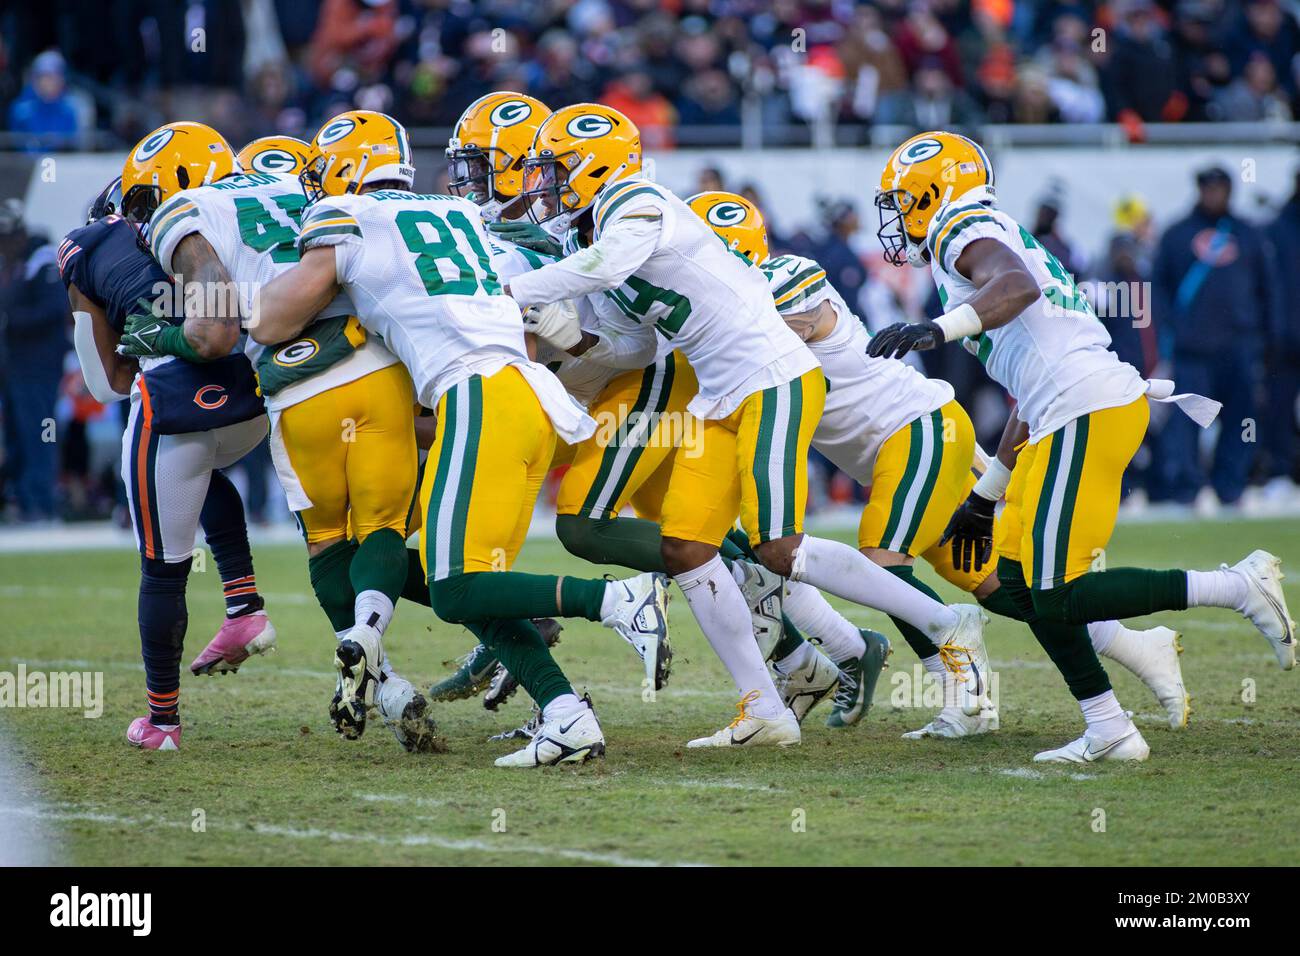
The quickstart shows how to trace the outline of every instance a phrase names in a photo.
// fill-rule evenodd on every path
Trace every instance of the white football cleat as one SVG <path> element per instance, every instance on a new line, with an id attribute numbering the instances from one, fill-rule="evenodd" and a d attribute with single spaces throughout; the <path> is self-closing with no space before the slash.
<path id="1" fill-rule="evenodd" d="M 971 604 L 954 604 L 949 607 L 959 616 L 956 623 L 938 642 L 940 657 L 948 671 L 955 676 L 960 685 L 960 697 L 958 705 L 966 716 L 977 716 L 993 707 L 988 695 L 991 670 L 982 635 L 984 623 L 988 620 L 980 606 Z"/>
<path id="2" fill-rule="evenodd" d="M 364 733 L 367 713 L 366 706 L 371 689 L 380 681 L 385 658 L 379 632 L 367 626 L 356 626 L 338 641 L 334 664 L 338 677 L 336 693 L 328 709 L 336 731 L 347 739 L 357 739 Z"/>
<path id="3" fill-rule="evenodd" d="M 933 719 L 922 728 L 902 734 L 902 739 L 917 740 L 932 738 L 957 738 L 987 733 L 998 730 L 1000 722 L 997 710 L 987 710 L 976 716 L 967 715 L 957 706 L 943 708 Z"/>
<path id="4" fill-rule="evenodd" d="M 427 713 L 428 705 L 426 699 L 409 681 L 390 670 L 385 674 L 374 695 L 377 708 L 386 725 L 391 729 L 400 745 L 410 753 L 429 753 L 440 752 L 446 749 L 438 734 L 437 725 L 431 714 Z"/>
<path id="5" fill-rule="evenodd" d="M 772 745 L 779 746 L 797 745 L 802 741 L 799 723 L 792 711 L 788 709 L 775 718 L 764 718 L 749 713 L 747 706 L 759 697 L 759 691 L 751 691 L 737 703 L 738 715 L 726 727 L 710 736 L 691 740 L 686 744 L 690 748 Z"/>
<path id="6" fill-rule="evenodd" d="M 816 647 L 810 644 L 805 665 L 786 675 L 773 667 L 777 675 L 775 683 L 784 705 L 794 714 L 797 721 L 801 724 L 808 713 L 822 700 L 832 693 L 838 685 L 840 677 L 839 668 Z"/>
<path id="7" fill-rule="evenodd" d="M 1140 732 L 1130 721 L 1127 730 L 1118 736 L 1108 741 L 1097 740 L 1088 733 L 1058 749 L 1041 752 L 1033 757 L 1034 762 L 1087 763 L 1103 760 L 1144 761 L 1149 757 L 1150 749 Z"/>
<path id="8" fill-rule="evenodd" d="M 1283 670 L 1294 669 L 1296 658 L 1295 623 L 1290 617 L 1282 585 L 1283 576 L 1280 559 L 1266 551 L 1256 550 L 1228 569 L 1242 575 L 1248 583 L 1248 595 L 1242 612 L 1257 628 L 1272 645 L 1278 661 Z"/>
<path id="9" fill-rule="evenodd" d="M 671 671 L 672 649 L 670 644 L 667 608 L 669 598 L 666 575 L 655 572 L 648 572 L 634 577 L 610 582 L 610 586 L 618 589 L 620 599 L 610 614 L 600 620 L 603 625 L 611 628 L 628 642 L 643 660 L 646 679 L 657 691 L 667 683 Z"/>
<path id="10" fill-rule="evenodd" d="M 1120 624 L 1104 655 L 1128 669 L 1148 687 L 1165 710 L 1170 727 L 1176 730 L 1186 728 L 1191 710 L 1191 700 L 1184 683 L 1179 656 L 1183 651 L 1178 633 L 1167 627 L 1160 627 L 1139 631 L 1131 630 Z"/>
<path id="11" fill-rule="evenodd" d="M 530 741 L 523 749 L 496 759 L 495 766 L 528 768 L 561 763 L 582 763 L 592 758 L 603 757 L 605 753 L 605 740 L 589 697 L 584 697 L 581 708 L 554 719 L 541 722 Z"/>
<path id="12" fill-rule="evenodd" d="M 783 602 L 786 585 L 785 579 L 775 574 L 763 566 L 746 561 L 736 561 L 732 567 L 740 569 L 742 579 L 738 584 L 750 611 L 755 638 L 764 661 L 770 657 L 783 632 Z"/>

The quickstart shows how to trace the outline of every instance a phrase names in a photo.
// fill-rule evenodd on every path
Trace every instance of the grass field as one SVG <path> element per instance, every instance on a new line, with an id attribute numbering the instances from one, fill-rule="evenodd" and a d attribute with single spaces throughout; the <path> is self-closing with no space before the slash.
<path id="1" fill-rule="evenodd" d="M 53 859 L 72 864 L 838 864 L 1287 864 L 1300 856 L 1300 816 L 1294 797 L 1300 762 L 1300 672 L 1282 673 L 1265 641 L 1226 611 L 1181 614 L 1185 672 L 1196 708 L 1188 732 L 1166 730 L 1152 698 L 1129 674 L 1110 668 L 1121 701 L 1134 710 L 1153 751 L 1146 765 L 1095 765 L 1079 771 L 1031 765 L 1032 754 L 1078 735 L 1078 708 L 1026 629 L 997 619 L 986 632 L 1001 691 L 1002 731 L 959 742 L 909 742 L 898 735 L 927 721 L 929 710 L 890 706 L 897 680 L 912 678 L 914 658 L 900 639 L 865 723 L 846 731 L 829 731 L 820 708 L 805 723 L 803 745 L 786 751 L 687 752 L 684 741 L 722 727 L 733 713 L 734 693 L 679 596 L 672 605 L 676 655 L 673 681 L 654 704 L 640 700 L 638 660 L 616 636 L 586 621 L 568 622 L 556 655 L 578 688 L 591 690 L 609 742 L 608 758 L 577 769 L 496 770 L 491 759 L 513 746 L 485 740 L 528 716 L 522 693 L 495 715 L 474 699 L 437 708 L 452 752 L 437 756 L 406 755 L 377 721 L 358 743 L 335 736 L 325 712 L 332 689 L 332 638 L 310 594 L 300 547 L 257 548 L 257 573 L 281 638 L 278 653 L 250 661 L 237 676 L 182 680 L 183 752 L 145 755 L 124 743 L 125 725 L 146 709 L 135 621 L 136 564 L 130 553 L 0 555 L 0 670 L 103 670 L 107 703 L 99 720 L 69 710 L 11 709 L 0 712 L 0 724 L 40 800 L 0 809 L 0 826 L 38 822 L 51 836 Z M 1300 586 L 1300 521 L 1129 526 L 1121 529 L 1110 549 L 1109 564 L 1208 567 L 1263 546 L 1281 555 Z M 407 604 L 400 609 L 387 646 L 397 668 L 425 686 L 471 645 L 467 633 Z M 210 569 L 191 578 L 188 662 L 220 622 L 219 581 Z M 527 546 L 519 568 L 590 574 L 552 542 Z M 882 616 L 853 610 L 848 616 L 894 634 Z M 1243 681 L 1254 681 L 1254 703 L 1243 702 Z M 1291 607 L 1300 609 L 1300 587 L 1291 587 Z"/>

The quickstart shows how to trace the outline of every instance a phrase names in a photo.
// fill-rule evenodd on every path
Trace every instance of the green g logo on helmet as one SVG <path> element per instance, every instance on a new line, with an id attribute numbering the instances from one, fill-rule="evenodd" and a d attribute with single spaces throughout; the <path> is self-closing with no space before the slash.
<path id="1" fill-rule="evenodd" d="M 938 140 L 930 138 L 916 141 L 901 152 L 898 158 L 899 163 L 909 165 L 927 160 L 942 152 L 943 146 Z"/>
<path id="2" fill-rule="evenodd" d="M 521 100 L 509 100 L 496 106 L 489 115 L 489 120 L 494 127 L 507 127 L 519 124 L 531 116 L 532 108 L 529 104 Z"/>
<path id="3" fill-rule="evenodd" d="M 263 173 L 286 173 L 291 171 L 297 166 L 297 159 L 286 150 L 273 147 L 262 151 L 253 156 L 250 163 L 251 171 Z"/>
<path id="4" fill-rule="evenodd" d="M 740 204 L 730 200 L 717 203 L 708 209 L 705 217 L 707 222 L 711 225 L 721 228 L 737 226 L 744 222 L 747 217 L 747 210 Z"/>
<path id="5" fill-rule="evenodd" d="M 349 118 L 341 118 L 326 125 L 319 133 L 317 139 L 318 145 L 325 146 L 333 144 L 352 132 L 356 125 L 355 121 Z"/>
<path id="6" fill-rule="evenodd" d="M 614 124 L 609 118 L 596 114 L 583 114 L 570 120 L 566 127 L 566 131 L 572 136 L 580 138 L 595 138 L 607 134 L 613 130 Z"/>
<path id="7" fill-rule="evenodd" d="M 139 145 L 133 157 L 134 161 L 138 163 L 145 163 L 159 153 L 172 139 L 175 131 L 169 128 L 164 128 L 149 137 Z"/>

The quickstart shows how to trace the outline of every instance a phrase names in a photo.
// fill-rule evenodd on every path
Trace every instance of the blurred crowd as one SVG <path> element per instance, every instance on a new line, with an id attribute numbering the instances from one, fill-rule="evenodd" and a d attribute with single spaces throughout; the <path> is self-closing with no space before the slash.
<path id="1" fill-rule="evenodd" d="M 0 14 L 0 119 L 20 148 L 55 149 L 85 142 L 126 146 L 163 121 L 182 118 L 206 121 L 240 141 L 275 132 L 308 135 L 323 119 L 352 106 L 392 112 L 410 127 L 448 127 L 474 97 L 504 87 L 528 92 L 555 106 L 598 99 L 625 112 L 640 125 L 649 148 L 666 149 L 704 129 L 718 132 L 709 142 L 734 142 L 740 123 L 760 124 L 769 142 L 803 126 L 829 121 L 850 132 L 880 123 L 945 129 L 984 123 L 1119 123 L 1136 140 L 1151 122 L 1289 120 L 1300 107 L 1300 24 L 1296 0 L 567 0 L 108 0 L 6 4 Z"/>

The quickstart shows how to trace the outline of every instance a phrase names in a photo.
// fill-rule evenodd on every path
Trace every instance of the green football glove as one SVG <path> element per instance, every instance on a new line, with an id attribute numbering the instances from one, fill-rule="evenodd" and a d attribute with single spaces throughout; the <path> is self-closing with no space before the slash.
<path id="1" fill-rule="evenodd" d="M 127 319 L 117 350 L 119 354 L 138 357 L 158 357 L 168 355 L 176 356 L 190 362 L 204 362 L 185 337 L 182 327 L 174 325 L 149 313 L 133 313 Z"/>
<path id="2" fill-rule="evenodd" d="M 516 221 L 501 221 L 488 224 L 488 228 L 493 234 L 522 247 L 532 251 L 560 258 L 562 254 L 561 245 L 556 239 L 539 226 L 529 221 L 518 220 Z"/>

